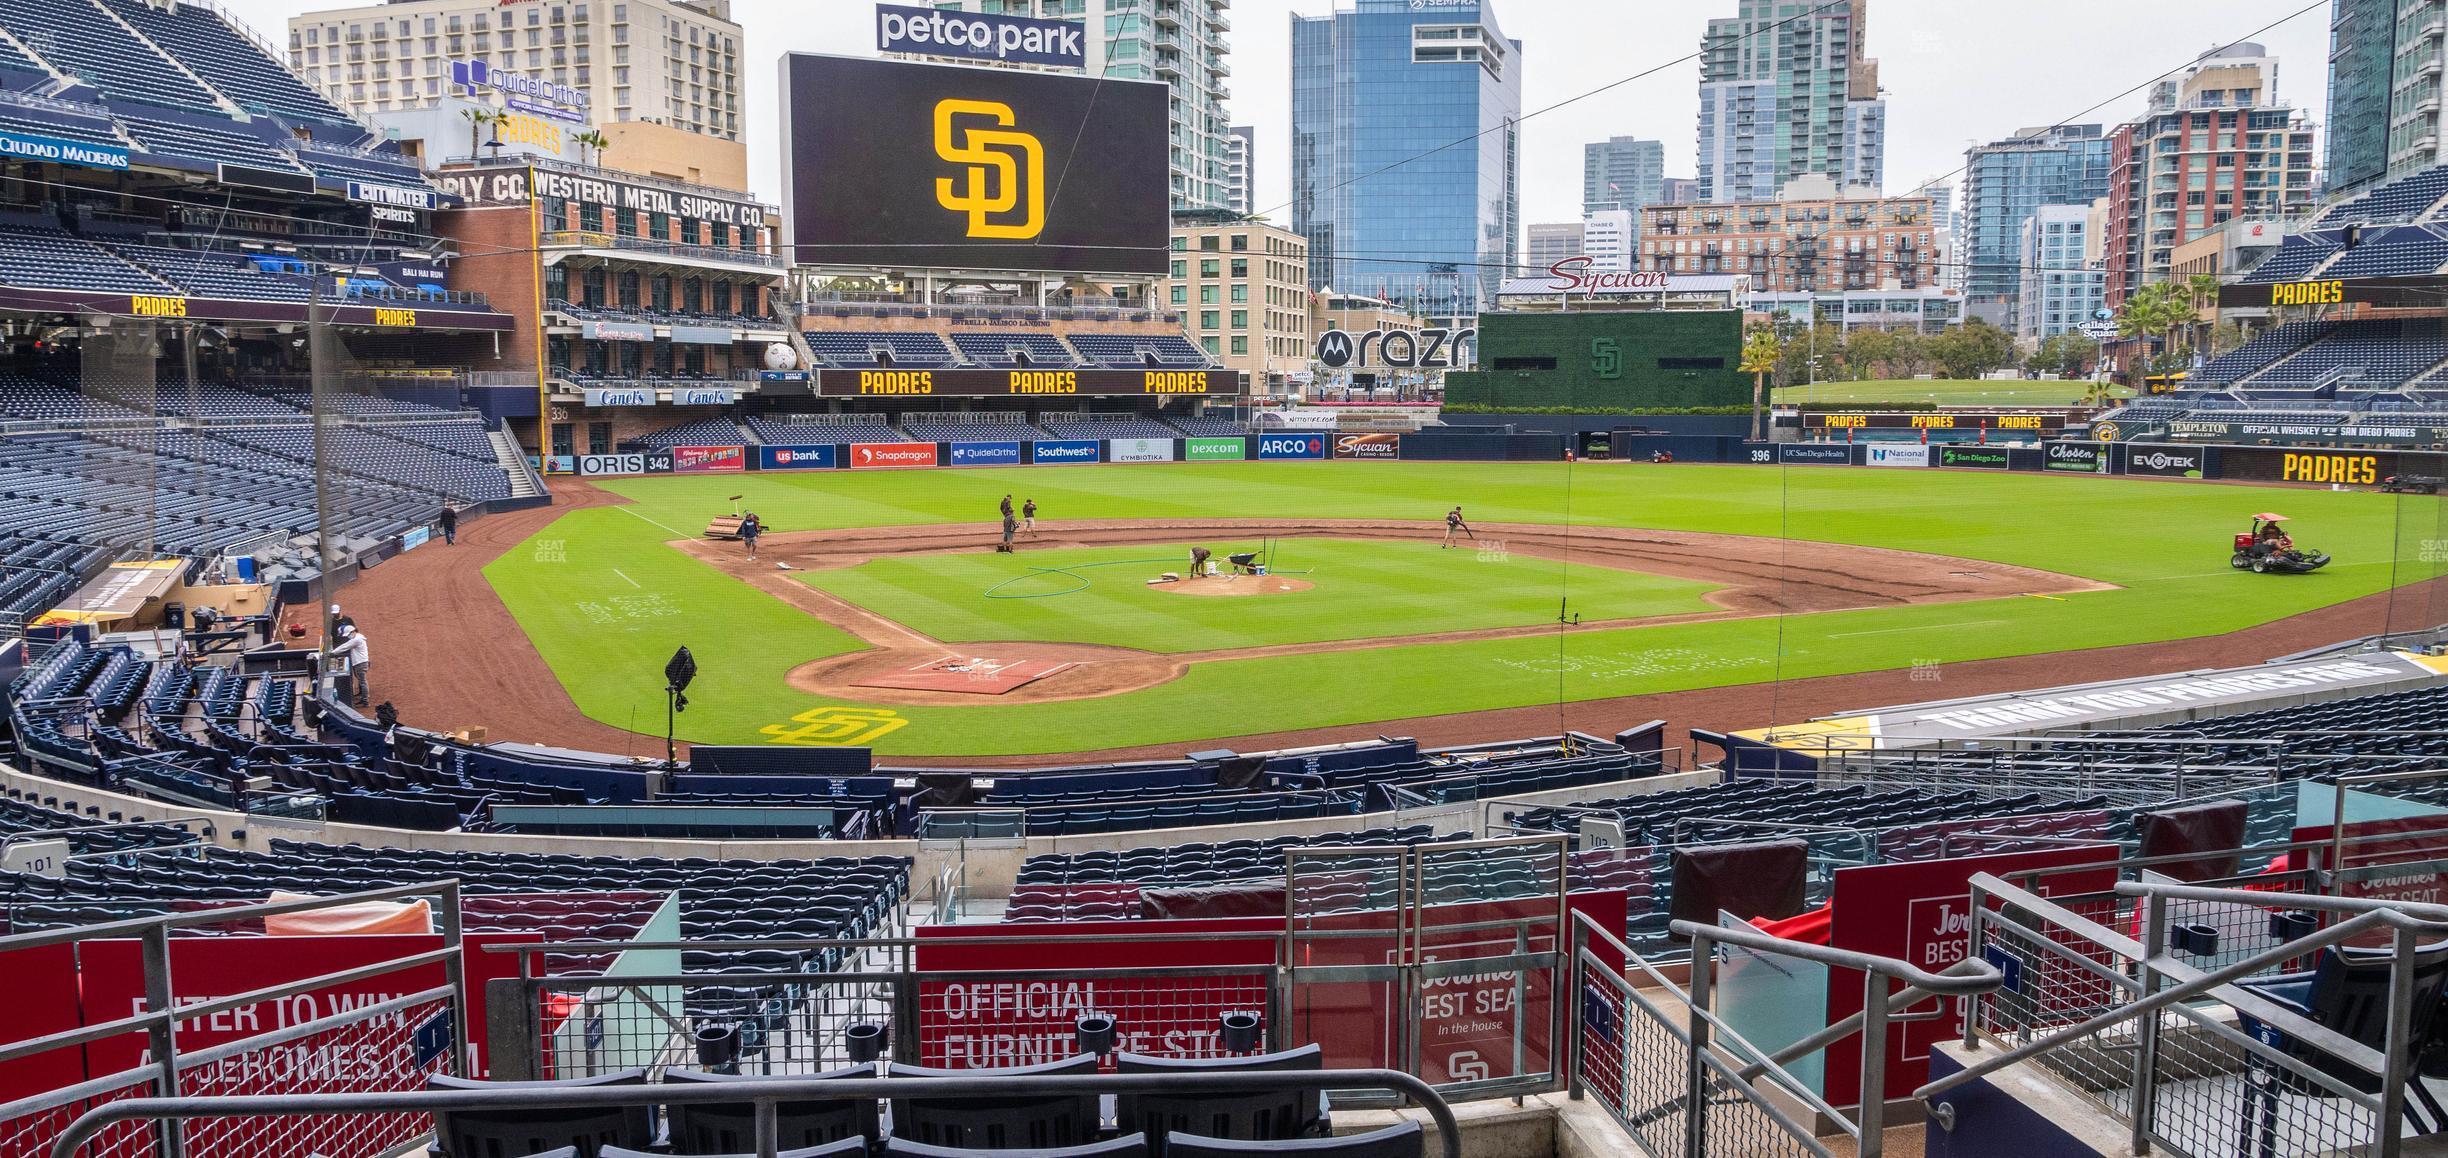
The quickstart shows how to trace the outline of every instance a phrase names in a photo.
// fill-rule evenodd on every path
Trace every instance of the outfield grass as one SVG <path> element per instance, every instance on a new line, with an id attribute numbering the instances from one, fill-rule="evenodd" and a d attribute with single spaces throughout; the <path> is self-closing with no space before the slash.
<path id="1" fill-rule="evenodd" d="M 1735 684 L 2214 635 L 2439 575 L 2441 564 L 2419 562 L 2424 542 L 2443 540 L 2440 500 L 2374 494 L 2018 474 L 1621 464 L 1270 463 L 641 478 L 608 484 L 634 503 L 569 512 L 486 572 L 586 715 L 621 727 L 660 711 L 660 664 L 678 643 L 693 647 L 702 670 L 680 733 L 694 742 L 754 743 L 795 715 L 829 705 L 783 686 L 791 666 L 856 648 L 855 640 L 661 544 L 693 536 L 738 493 L 776 530 L 991 521 L 1001 494 L 1037 498 L 1047 519 L 1225 517 L 1417 518 L 1430 527 L 1456 501 L 1475 522 L 1577 523 L 1787 537 L 1933 552 L 2057 570 L 2119 586 L 2052 600 L 2026 598 L 1596 631 L 1197 664 L 1181 681 L 1120 697 L 1046 704 L 898 708 L 905 725 L 875 741 L 879 751 L 907 755 L 1063 752 Z M 2227 568 L 2228 540 L 2252 512 L 2273 507 L 2295 517 L 2299 541 L 2332 551 L 2340 561 L 2310 577 L 2255 576 Z M 598 623 L 606 600 L 648 598 L 627 618 Z"/>
<path id="2" fill-rule="evenodd" d="M 1774 402 L 1781 404 L 1931 403 L 1950 407 L 2072 406 L 2081 403 L 2091 385 L 2088 381 L 1991 381 L 1938 379 L 1934 380 L 1892 380 L 1836 381 L 1795 385 L 1774 390 Z M 2114 398 L 2131 397 L 2132 390 L 2116 386 L 2111 393 Z"/>
<path id="3" fill-rule="evenodd" d="M 1275 570 L 1313 585 L 1306 591 L 1245 597 L 1190 596 L 1145 583 L 1155 573 L 1186 568 L 1186 551 L 1142 547 L 881 558 L 857 567 L 809 574 L 807 582 L 935 638 L 951 641 L 1044 640 L 1181 652 L 1527 626 L 1555 622 L 1560 593 L 1569 589 L 1572 610 L 1590 622 L 1715 611 L 1702 596 L 1713 585 L 1522 555 L 1495 556 L 1419 542 L 1302 539 L 1276 544 Z M 1199 540 L 1221 560 L 1234 551 L 1257 551 L 1257 543 Z"/>

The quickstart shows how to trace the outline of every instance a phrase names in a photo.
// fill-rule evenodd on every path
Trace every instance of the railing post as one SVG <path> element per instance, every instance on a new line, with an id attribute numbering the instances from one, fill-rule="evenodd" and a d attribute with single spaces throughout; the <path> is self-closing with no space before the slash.
<path id="1" fill-rule="evenodd" d="M 1687 1018 L 1689 1038 L 1686 1071 L 1684 1150 L 1685 1158 L 1707 1158 L 1708 1072 L 1704 1059 L 1711 1044 L 1711 1029 L 1706 1015 L 1712 999 L 1714 961 L 1712 940 L 1704 933 L 1697 933 L 1692 940 Z"/>
<path id="2" fill-rule="evenodd" d="M 892 1060 L 895 1065 L 920 1065 L 920 1004 L 919 985 L 914 971 L 904 970 L 894 974 L 893 988 Z"/>
<path id="3" fill-rule="evenodd" d="M 143 930 L 140 939 L 148 1011 L 155 1016 L 147 1031 L 150 1054 L 157 1069 L 156 1096 L 168 1098 L 181 1097 L 175 1038 L 176 1011 L 167 926 L 155 923 Z M 157 1120 L 158 1158 L 182 1158 L 184 1151 L 181 1121 L 173 1116 Z"/>
<path id="4" fill-rule="evenodd" d="M 2138 1020 L 2129 1116 L 2131 1125 L 2130 1145 L 2135 1155 L 2149 1154 L 2155 1114 L 2155 1075 L 2162 1017 L 2154 1010 Z M 2139 999 L 2147 999 L 2158 987 L 2159 972 L 2153 963 L 2167 948 L 2167 897 L 2155 894 L 2148 898 L 2144 923 L 2143 959 L 2138 963 Z"/>
<path id="5" fill-rule="evenodd" d="M 467 1014 L 469 1006 L 464 967 L 463 926 L 458 882 L 454 879 L 442 882 L 440 922 L 446 947 L 451 951 L 443 963 L 446 982 L 451 991 L 449 1024 L 452 1032 L 453 1072 L 465 1077 L 475 1077 L 473 1062 L 475 1055 Z"/>
<path id="6" fill-rule="evenodd" d="M 1584 1097 L 1581 1063 L 1582 1044 L 1587 1018 L 1584 1006 L 1588 985 L 1581 956 L 1586 943 L 1581 919 L 1575 913 L 1568 924 L 1565 941 L 1566 958 L 1561 980 L 1569 987 L 1568 994 L 1558 994 L 1558 1004 L 1564 1006 L 1566 1013 L 1564 1032 L 1558 1037 L 1564 1089 L 1569 1099 L 1577 1101 Z"/>
<path id="7" fill-rule="evenodd" d="M 1858 1158 L 1880 1158 L 1883 1148 L 1883 1131 L 1890 992 L 1887 975 L 1873 969 L 1864 971 L 1863 1022 L 1861 1034 L 1860 1099 L 1856 1117 L 1860 1134 L 1857 1149 Z"/>
<path id="8" fill-rule="evenodd" d="M 1976 879 L 1970 885 L 1968 900 L 1966 959 L 1982 958 L 1984 950 L 1984 917 L 1986 910 L 1986 891 Z M 1959 1006 L 1961 1026 L 1961 1045 L 1968 1050 L 1975 1046 L 1982 994 L 1971 994 L 1962 998 Z"/>
<path id="9" fill-rule="evenodd" d="M 777 1158 L 779 1149 L 777 1111 L 776 1101 L 771 1096 L 758 1098 L 753 1105 L 753 1127 L 756 1158 Z"/>
<path id="10" fill-rule="evenodd" d="M 2400 926 L 2394 930 L 2393 959 L 2389 978 L 2387 1031 L 2385 1038 L 2374 1153 L 2380 1158 L 2395 1158 L 2401 1151 L 2405 1114 L 2405 1093 L 2414 1045 L 2410 1038 L 2418 944 L 2416 930 Z"/>

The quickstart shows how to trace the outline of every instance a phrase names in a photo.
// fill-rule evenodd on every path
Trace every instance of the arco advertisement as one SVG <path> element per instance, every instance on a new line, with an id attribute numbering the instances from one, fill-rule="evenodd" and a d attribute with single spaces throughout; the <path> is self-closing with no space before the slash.
<path id="1" fill-rule="evenodd" d="M 837 448 L 830 445 L 768 445 L 759 448 L 760 470 L 794 470 L 833 469 L 837 464 Z"/>
<path id="2" fill-rule="evenodd" d="M 1185 461 L 1239 461 L 1247 458 L 1247 439 L 1240 437 L 1191 437 L 1183 440 L 1183 456 Z"/>
<path id="3" fill-rule="evenodd" d="M 1118 463 L 1173 462 L 1173 440 L 1156 438 L 1107 439 L 1106 458 L 1108 462 Z"/>
<path id="4" fill-rule="evenodd" d="M 938 466 L 938 446 L 933 443 L 854 443 L 849 446 L 849 466 L 853 469 L 931 467 Z"/>
<path id="5" fill-rule="evenodd" d="M 1263 460 L 1285 460 L 1324 459 L 1328 454 L 1329 436 L 1319 433 L 1298 434 L 1268 434 L 1257 436 L 1258 457 Z"/>
<path id="6" fill-rule="evenodd" d="M 1337 459 L 1368 460 L 1394 460 L 1399 458 L 1400 435 L 1395 434 L 1339 434 L 1333 438 L 1333 457 Z"/>
<path id="7" fill-rule="evenodd" d="M 673 473 L 728 473 L 744 471 L 747 467 L 745 446 L 684 447 L 671 448 Z"/>
<path id="8" fill-rule="evenodd" d="M 1031 462 L 1038 464 L 1064 465 L 1097 463 L 1102 461 L 1103 444 L 1097 440 L 1042 440 L 1031 443 Z"/>

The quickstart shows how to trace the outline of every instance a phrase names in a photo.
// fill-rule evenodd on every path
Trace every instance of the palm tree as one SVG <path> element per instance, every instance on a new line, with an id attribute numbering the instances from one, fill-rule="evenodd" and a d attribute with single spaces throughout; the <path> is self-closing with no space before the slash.
<path id="1" fill-rule="evenodd" d="M 2127 296 L 2117 320 L 2120 335 L 2127 338 L 2160 339 L 2162 367 L 2167 354 L 2165 339 L 2195 316 L 2188 289 L 2169 283 L 2155 283 L 2141 287 Z M 2150 361 L 2146 356 L 2144 373 L 2151 371 Z"/>
<path id="2" fill-rule="evenodd" d="M 588 165 L 599 165 L 601 153 L 609 146 L 609 138 L 598 129 L 591 128 L 583 132 L 576 134 L 572 139 L 587 150 Z"/>
<path id="3" fill-rule="evenodd" d="M 461 110 L 462 117 L 470 123 L 471 132 L 469 156 L 471 160 L 476 159 L 479 155 L 482 143 L 482 135 L 484 127 L 506 119 L 506 114 L 482 107 L 472 107 Z"/>
<path id="4" fill-rule="evenodd" d="M 2220 285 L 2218 278 L 2211 274 L 2197 274 L 2189 278 L 2185 286 L 2193 314 L 2191 323 L 2192 349 L 2198 355 L 2201 350 L 2204 328 L 2199 316 L 2201 310 L 2216 307 Z"/>
<path id="5" fill-rule="evenodd" d="M 1754 374 L 1754 389 L 1752 405 L 1751 441 L 1764 441 L 1765 376 L 1774 370 L 1783 353 L 1782 345 L 1772 324 L 1754 327 L 1746 337 L 1741 353 L 1740 370 Z"/>

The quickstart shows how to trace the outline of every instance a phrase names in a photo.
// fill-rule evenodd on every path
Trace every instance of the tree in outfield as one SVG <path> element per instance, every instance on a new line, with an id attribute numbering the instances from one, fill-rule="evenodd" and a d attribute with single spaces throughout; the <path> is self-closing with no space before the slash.
<path id="1" fill-rule="evenodd" d="M 1929 356 L 1948 377 L 1968 380 L 1979 379 L 1991 371 L 2012 365 L 2015 358 L 2015 340 L 2007 331 L 1981 319 L 1972 319 L 1948 329 L 1928 341 Z"/>
<path id="2" fill-rule="evenodd" d="M 1805 325 L 1797 321 L 1779 320 L 1776 331 L 1782 347 L 1780 360 L 1774 371 L 1774 386 L 1789 387 L 1845 376 L 1847 334 L 1841 327 L 1830 324 Z"/>
<path id="3" fill-rule="evenodd" d="M 1765 437 L 1764 426 L 1766 379 L 1768 374 L 1776 369 L 1782 353 L 1782 342 L 1775 325 L 1754 325 L 1746 335 L 1741 354 L 1740 369 L 1755 376 L 1752 409 L 1751 441 L 1762 441 Z"/>
<path id="4" fill-rule="evenodd" d="M 1915 330 L 1898 330 L 1892 332 L 1895 344 L 1887 359 L 1888 377 L 1900 379 L 1912 379 L 1927 370 L 1931 362 L 1928 337 Z"/>
<path id="5" fill-rule="evenodd" d="M 2099 344 L 2077 331 L 2066 330 L 2042 340 L 2027 364 L 2037 370 L 2057 373 L 2066 378 L 2082 377 L 2094 363 L 2099 351 Z"/>
<path id="6" fill-rule="evenodd" d="M 2202 353 L 2203 343 L 2209 328 L 2201 319 L 2202 311 L 2216 307 L 2220 282 L 2213 274 L 2195 274 L 2183 284 L 2184 297 L 2189 308 L 2186 320 L 2191 348 L 2197 356 Z"/>
<path id="7" fill-rule="evenodd" d="M 1844 346 L 1845 364 L 1848 378 L 1858 381 L 1879 377 L 1881 368 L 1893 363 L 1898 340 L 1898 332 L 1875 328 L 1862 328 L 1847 334 Z"/>
<path id="8" fill-rule="evenodd" d="M 2189 291 L 2170 283 L 2154 283 L 2140 288 L 2128 295 L 2119 312 L 2117 320 L 2121 336 L 2158 342 L 2158 353 L 2149 358 L 2149 372 L 2158 372 L 2180 359 L 2171 347 L 2170 338 L 2176 329 L 2190 323 L 2195 315 Z"/>

